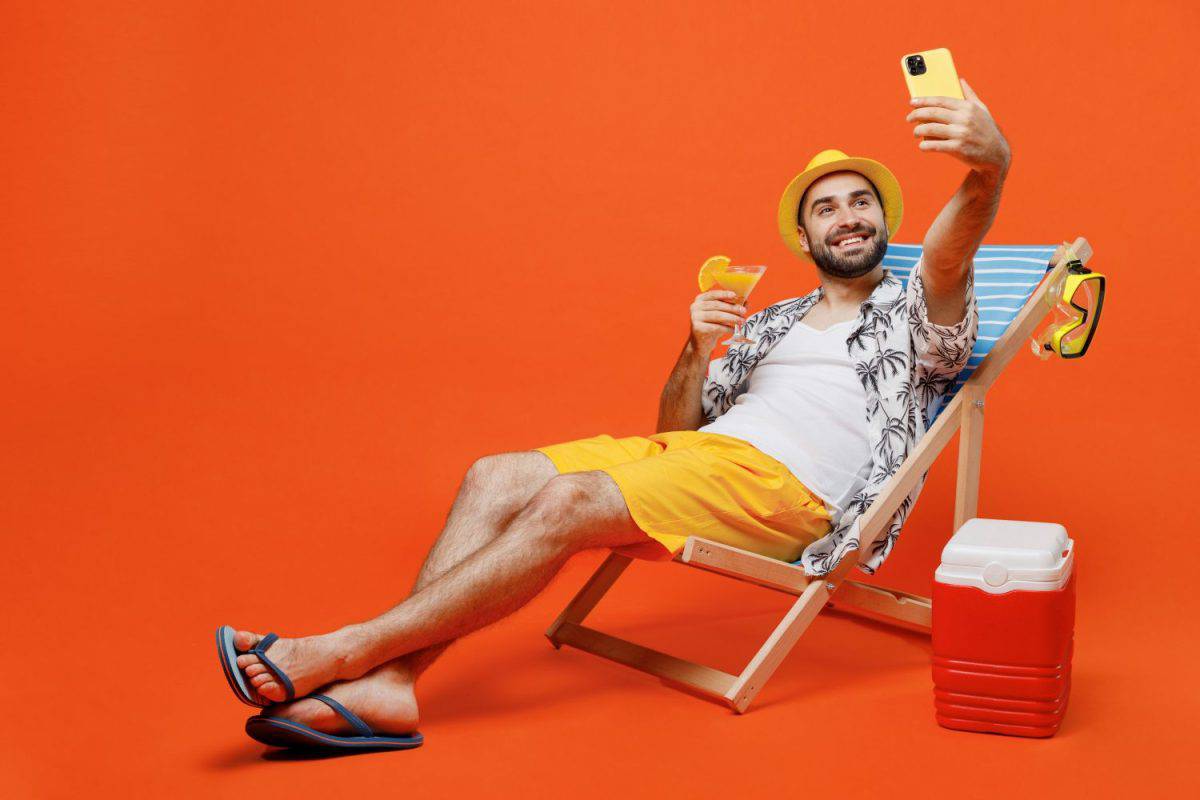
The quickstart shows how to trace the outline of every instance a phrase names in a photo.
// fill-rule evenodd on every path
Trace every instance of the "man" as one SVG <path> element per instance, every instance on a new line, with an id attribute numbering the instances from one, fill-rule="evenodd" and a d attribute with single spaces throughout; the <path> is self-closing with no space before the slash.
<path id="1" fill-rule="evenodd" d="M 703 292 L 691 305 L 691 333 L 661 396 L 658 432 L 649 437 L 599 437 L 481 458 L 471 466 L 409 598 L 372 620 L 319 636 L 271 641 L 266 652 L 248 653 L 263 637 L 247 631 L 230 632 L 227 657 L 266 710 L 246 727 L 257 738 L 272 742 L 269 725 L 286 726 L 311 741 L 335 744 L 365 734 L 356 717 L 377 734 L 402 734 L 418 727 L 414 681 L 454 639 L 502 618 L 532 599 L 575 552 L 610 547 L 649 558 L 669 559 L 689 535 L 698 535 L 790 561 L 802 556 L 806 573 L 823 575 L 858 546 L 856 520 L 919 438 L 968 356 L 978 334 L 971 260 L 994 218 L 1011 157 L 1008 145 L 985 106 L 963 80 L 965 98 L 917 98 L 907 118 L 922 150 L 948 153 L 970 167 L 968 175 L 927 233 L 906 294 L 880 261 L 903 216 L 899 184 L 882 164 L 829 150 L 819 153 L 788 187 L 780 204 L 780 231 L 793 252 L 817 266 L 821 285 L 807 296 L 780 302 L 746 319 L 745 333 L 757 343 L 733 346 L 724 358 L 708 362 L 715 344 L 747 311 L 722 290 Z M 871 572 L 886 558 L 920 485 L 860 567 Z"/>

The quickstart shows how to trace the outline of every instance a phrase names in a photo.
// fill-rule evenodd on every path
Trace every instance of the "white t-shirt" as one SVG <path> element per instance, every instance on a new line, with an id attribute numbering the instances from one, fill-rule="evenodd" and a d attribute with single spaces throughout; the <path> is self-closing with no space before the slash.
<path id="1" fill-rule="evenodd" d="M 748 378 L 747 390 L 716 421 L 697 429 L 741 439 L 784 464 L 795 477 L 823 500 L 835 517 L 867 482 L 871 468 L 865 391 L 858 377 L 845 340 L 857 320 L 848 320 L 819 331 L 797 320 L 786 334 L 755 367 Z"/>

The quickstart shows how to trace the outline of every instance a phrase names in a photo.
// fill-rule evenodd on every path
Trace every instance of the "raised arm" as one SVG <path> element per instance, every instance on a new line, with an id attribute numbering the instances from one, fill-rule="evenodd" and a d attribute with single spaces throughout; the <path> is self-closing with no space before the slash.
<path id="1" fill-rule="evenodd" d="M 959 189 L 935 219 L 924 239 L 922 257 L 922 273 L 930 321 L 940 325 L 953 325 L 964 318 L 966 287 L 973 265 L 974 256 L 991 226 L 999 207 L 1001 193 L 1011 162 L 1011 149 L 987 108 L 964 80 L 960 80 L 966 100 L 944 97 L 914 98 L 911 105 L 918 106 L 908 114 L 907 121 L 920 123 L 913 128 L 914 136 L 925 137 L 918 145 L 921 150 L 948 153 L 966 164 L 970 170 Z"/>

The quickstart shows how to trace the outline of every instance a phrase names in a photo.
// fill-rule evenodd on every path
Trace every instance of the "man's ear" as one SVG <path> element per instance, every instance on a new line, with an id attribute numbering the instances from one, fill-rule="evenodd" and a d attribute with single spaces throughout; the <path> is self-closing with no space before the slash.
<path id="1" fill-rule="evenodd" d="M 807 253 L 811 253 L 810 247 L 807 239 L 807 235 L 805 230 L 802 226 L 798 226 L 798 232 L 802 248 Z"/>

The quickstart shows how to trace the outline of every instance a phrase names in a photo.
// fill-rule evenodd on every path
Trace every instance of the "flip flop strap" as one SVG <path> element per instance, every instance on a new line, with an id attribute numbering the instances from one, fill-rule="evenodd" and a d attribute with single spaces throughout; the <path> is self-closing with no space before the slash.
<path id="1" fill-rule="evenodd" d="M 249 651 L 258 657 L 261 662 L 265 665 L 284 686 L 286 695 L 286 701 L 294 700 L 295 694 L 293 685 L 286 673 L 271 661 L 267 656 L 265 651 L 279 638 L 277 634 L 272 632 L 265 636 Z"/>
<path id="2" fill-rule="evenodd" d="M 356 715 L 335 700 L 325 695 L 316 693 L 307 696 L 318 700 L 324 703 L 336 712 L 346 721 L 363 737 L 374 737 L 374 732 L 370 727 Z"/>

